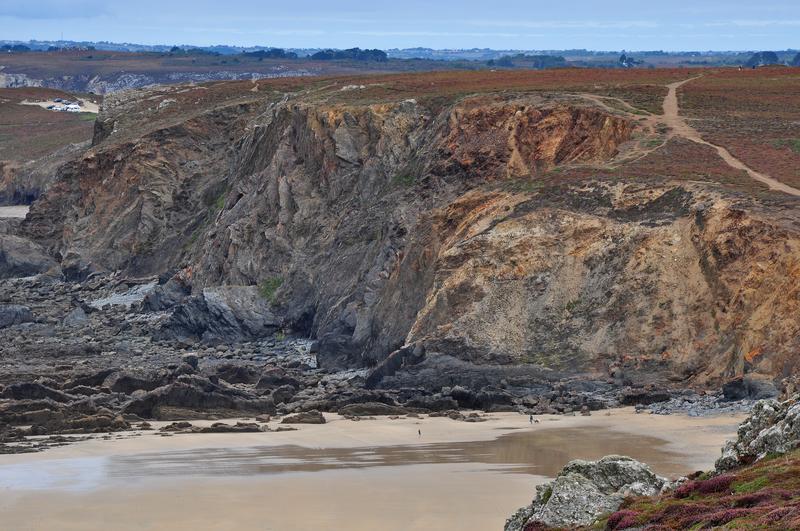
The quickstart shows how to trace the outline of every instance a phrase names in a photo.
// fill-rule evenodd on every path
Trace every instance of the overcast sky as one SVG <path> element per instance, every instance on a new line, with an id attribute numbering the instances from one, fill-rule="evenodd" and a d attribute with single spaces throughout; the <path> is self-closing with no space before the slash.
<path id="1" fill-rule="evenodd" d="M 247 0 L 73 0 L 0 0 L 0 40 L 57 40 L 63 35 L 64 39 L 142 43 L 207 45 L 220 44 L 290 47 L 402 47 L 528 49 L 556 49 L 579 48 L 606 50 L 758 50 L 800 48 L 800 0 L 670 0 L 666 1 L 528 0 L 393 0 L 285 0 L 280 2 Z"/>

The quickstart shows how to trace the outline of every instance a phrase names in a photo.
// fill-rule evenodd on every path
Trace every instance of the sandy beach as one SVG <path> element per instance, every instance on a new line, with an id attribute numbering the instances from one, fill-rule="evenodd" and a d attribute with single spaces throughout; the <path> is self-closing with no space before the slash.
<path id="1" fill-rule="evenodd" d="M 594 459 L 610 453 L 626 454 L 649 463 L 658 473 L 673 476 L 711 467 L 724 440 L 732 436 L 742 416 L 705 417 L 638 415 L 629 408 L 583 416 L 542 416 L 536 425 L 520 414 L 494 414 L 484 423 L 463 423 L 444 418 L 380 418 L 355 422 L 330 414 L 326 425 L 301 425 L 297 431 L 231 434 L 182 434 L 166 437 L 147 431 L 104 440 L 99 438 L 35 454 L 0 456 L 0 519 L 12 529 L 163 529 L 362 530 L 501 529 L 506 516 L 532 498 L 535 485 L 556 473 L 571 458 Z"/>

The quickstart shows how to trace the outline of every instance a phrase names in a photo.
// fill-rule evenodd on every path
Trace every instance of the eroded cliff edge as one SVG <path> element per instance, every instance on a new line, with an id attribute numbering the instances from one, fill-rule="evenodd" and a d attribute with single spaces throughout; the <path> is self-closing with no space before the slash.
<path id="1" fill-rule="evenodd" d="M 774 378 L 792 374 L 800 336 L 797 314 L 800 297 L 797 210 L 792 205 L 769 205 L 717 185 L 673 180 L 643 181 L 623 175 L 616 179 L 558 176 L 562 168 L 611 165 L 640 133 L 638 122 L 579 98 L 555 93 L 462 95 L 451 100 L 338 102 L 325 87 L 293 93 L 252 91 L 246 83 L 158 89 L 111 95 L 98 121 L 93 146 L 80 160 L 61 168 L 59 180 L 33 208 L 23 231 L 56 254 L 66 274 L 78 279 L 98 270 L 124 270 L 135 276 L 181 274 L 196 295 L 205 287 L 222 284 L 258 286 L 283 327 L 319 339 L 319 361 L 326 366 L 375 366 L 400 349 L 402 371 L 387 370 L 382 385 L 401 387 L 424 374 L 431 385 L 454 384 L 490 373 L 507 379 L 506 367 L 537 367 L 569 374 L 588 373 L 620 383 L 683 381 L 703 385 L 751 372 Z"/>

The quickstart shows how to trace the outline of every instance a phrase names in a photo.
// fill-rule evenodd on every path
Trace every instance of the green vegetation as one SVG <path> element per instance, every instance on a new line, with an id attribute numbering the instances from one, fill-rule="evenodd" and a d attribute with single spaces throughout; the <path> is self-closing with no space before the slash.
<path id="1" fill-rule="evenodd" d="M 396 184 L 401 186 L 408 187 L 412 186 L 416 182 L 416 178 L 413 174 L 407 173 L 399 173 L 393 177 L 393 182 Z"/>
<path id="2" fill-rule="evenodd" d="M 734 485 L 734 491 L 740 494 L 747 493 L 751 493 L 759 490 L 763 488 L 768 486 L 770 482 L 768 477 L 762 476 L 746 482 Z"/>
<path id="3" fill-rule="evenodd" d="M 773 141 L 772 145 L 777 148 L 789 148 L 792 152 L 800 154 L 800 138 L 793 138 L 791 139 L 782 139 Z"/>
<path id="4" fill-rule="evenodd" d="M 214 210 L 217 212 L 221 211 L 224 207 L 225 203 L 226 195 L 227 192 L 224 192 L 218 196 L 213 205 Z"/>
<path id="5" fill-rule="evenodd" d="M 82 112 L 78 114 L 79 119 L 83 121 L 90 121 L 92 122 L 96 120 L 97 115 L 96 113 L 88 112 Z"/>
<path id="6" fill-rule="evenodd" d="M 659 138 L 652 138 L 642 141 L 641 144 L 642 146 L 648 148 L 655 148 L 659 147 L 664 143 L 663 139 Z"/>
<path id="7" fill-rule="evenodd" d="M 571 313 L 577 308 L 581 301 L 580 299 L 576 299 L 569 301 L 566 306 L 566 310 Z"/>
<path id="8" fill-rule="evenodd" d="M 547 486 L 544 492 L 543 497 L 543 503 L 547 503 L 552 495 L 552 488 L 551 486 Z"/>
<path id="9" fill-rule="evenodd" d="M 270 277 L 264 280 L 261 284 L 259 288 L 260 294 L 273 305 L 275 302 L 275 296 L 277 291 L 283 283 L 283 279 L 280 276 Z"/>

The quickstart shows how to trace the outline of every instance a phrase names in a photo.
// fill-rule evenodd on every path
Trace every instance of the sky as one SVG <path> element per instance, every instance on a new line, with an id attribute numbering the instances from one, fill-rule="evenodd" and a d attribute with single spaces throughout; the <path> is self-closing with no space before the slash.
<path id="1" fill-rule="evenodd" d="M 270 46 L 291 48 L 354 47 L 387 49 L 412 47 L 521 49 L 534 50 L 583 48 L 597 50 L 776 50 L 800 47 L 800 0 L 626 0 L 622 1 L 574 0 L 425 0 L 284 0 L 280 2 L 248 0 L 0 0 L 0 40 L 49 40 L 104 41 L 154 44 Z"/>

